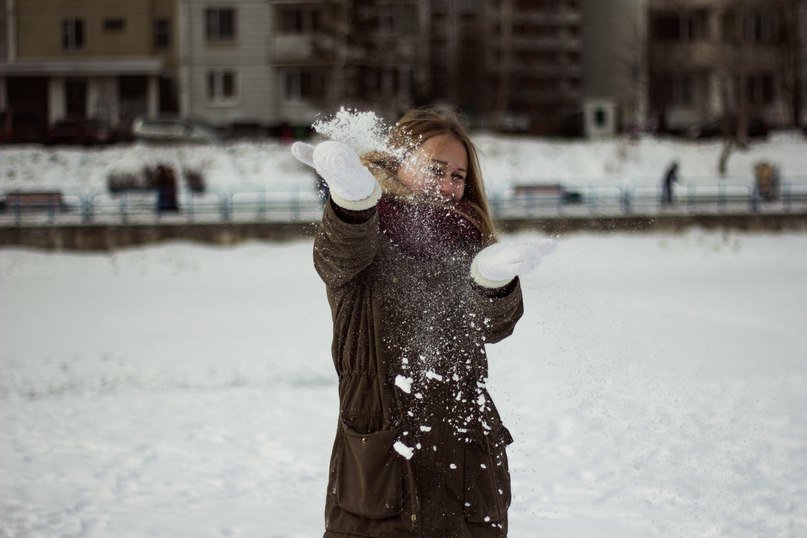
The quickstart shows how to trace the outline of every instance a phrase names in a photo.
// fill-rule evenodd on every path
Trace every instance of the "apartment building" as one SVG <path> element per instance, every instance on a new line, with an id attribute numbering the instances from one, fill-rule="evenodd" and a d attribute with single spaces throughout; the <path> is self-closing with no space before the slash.
<path id="1" fill-rule="evenodd" d="M 788 33 L 801 26 L 803 31 L 804 12 L 802 7 L 801 15 L 790 14 L 782 8 L 789 3 L 773 0 L 649 0 L 647 58 L 649 113 L 661 130 L 684 131 L 706 120 L 745 115 L 751 122 L 758 121 L 774 127 L 793 123 L 792 80 L 787 76 L 794 72 L 788 59 L 790 42 Z M 805 69 L 796 63 L 795 72 Z"/>
<path id="2" fill-rule="evenodd" d="M 558 134 L 575 126 L 582 102 L 582 72 L 581 5 L 579 0 L 434 0 L 428 4 L 430 97 L 434 100 L 451 103 L 463 109 L 474 124 L 549 134 Z"/>
<path id="3" fill-rule="evenodd" d="M 344 71 L 348 60 L 346 42 L 348 32 L 346 2 L 339 0 L 322 1 L 272 0 L 270 4 L 272 21 L 269 34 L 269 55 L 267 66 L 275 76 L 272 88 L 274 100 L 272 115 L 278 122 L 299 125 L 310 124 L 318 114 L 335 105 L 344 91 Z"/>
<path id="4" fill-rule="evenodd" d="M 134 2 L 122 2 L 115 0 L 83 0 L 79 2 L 66 2 L 58 0 L 3 0 L 4 53 L 0 61 L 0 108 L 13 110 L 17 116 L 26 116 L 41 132 L 59 119 L 71 116 L 103 119 L 114 125 L 127 125 L 137 114 L 176 110 L 177 60 L 175 36 L 177 17 L 175 0 L 153 0 Z"/>
<path id="5" fill-rule="evenodd" d="M 271 68 L 273 30 L 275 22 L 272 4 L 266 1 L 221 0 L 179 0 L 180 109 L 182 114 L 202 118 L 216 125 L 229 125 L 235 123 L 262 123 L 277 114 L 277 94 L 276 81 Z"/>
<path id="6" fill-rule="evenodd" d="M 497 15 L 493 3 L 488 0 L 434 0 L 428 4 L 425 16 L 424 36 L 428 36 L 428 59 L 427 84 L 429 98 L 434 101 L 452 104 L 462 109 L 473 123 L 484 124 L 488 119 L 493 105 L 491 76 L 495 75 L 493 49 L 494 32 L 493 17 Z"/>
<path id="7" fill-rule="evenodd" d="M 581 127 L 580 113 L 583 99 L 582 42 L 582 21 L 580 0 L 512 0 L 512 14 L 508 22 L 511 26 L 509 44 L 506 39 L 501 41 L 505 47 L 498 50 L 499 62 L 506 55 L 505 63 L 509 65 L 509 87 L 508 110 L 517 116 L 529 118 L 531 132 L 542 134 L 579 134 Z"/>
<path id="8" fill-rule="evenodd" d="M 345 41 L 347 45 L 342 97 L 348 103 L 363 107 L 371 107 L 390 119 L 394 119 L 417 103 L 427 99 L 428 87 L 428 9 L 431 2 L 424 0 L 364 0 L 354 2 L 346 13 L 349 30 Z"/>

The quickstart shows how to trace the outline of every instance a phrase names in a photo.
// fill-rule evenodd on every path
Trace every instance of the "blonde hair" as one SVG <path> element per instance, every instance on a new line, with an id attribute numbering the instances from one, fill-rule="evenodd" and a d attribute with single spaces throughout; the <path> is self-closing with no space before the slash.
<path id="1" fill-rule="evenodd" d="M 476 147 L 470 139 L 469 135 L 458 114 L 446 107 L 423 107 L 408 111 L 396 123 L 390 140 L 393 146 L 409 151 L 414 151 L 425 141 L 435 136 L 447 134 L 455 138 L 464 145 L 468 155 L 469 168 L 466 177 L 465 191 L 462 200 L 473 207 L 477 214 L 475 219 L 482 229 L 484 244 L 494 243 L 496 234 L 478 160 Z M 400 163 L 388 156 L 376 155 L 365 155 L 366 160 L 374 165 L 383 168 L 395 176 Z"/>

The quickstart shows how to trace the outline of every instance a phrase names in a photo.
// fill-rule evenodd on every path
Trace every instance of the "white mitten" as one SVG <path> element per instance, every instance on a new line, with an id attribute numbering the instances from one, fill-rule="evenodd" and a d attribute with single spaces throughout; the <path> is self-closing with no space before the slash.
<path id="1" fill-rule="evenodd" d="M 291 150 L 294 157 L 305 164 L 314 167 L 317 172 L 328 184 L 332 200 L 341 207 L 350 210 L 361 210 L 368 209 L 374 206 L 381 196 L 381 189 L 374 177 L 362 164 L 358 155 L 353 149 L 341 143 L 333 141 L 325 141 L 314 147 L 301 141 L 293 144 Z"/>
<path id="2" fill-rule="evenodd" d="M 471 264 L 471 276 L 477 284 L 489 288 L 496 288 L 504 286 L 517 276 L 525 274 L 535 269 L 541 262 L 544 256 L 552 253 L 556 247 L 556 242 L 551 239 L 526 239 L 501 242 L 488 246 L 477 254 Z"/>
<path id="3" fill-rule="evenodd" d="M 291 152 L 294 157 L 301 162 L 312 168 L 316 167 L 313 160 L 314 146 L 306 143 L 297 141 L 291 147 Z"/>

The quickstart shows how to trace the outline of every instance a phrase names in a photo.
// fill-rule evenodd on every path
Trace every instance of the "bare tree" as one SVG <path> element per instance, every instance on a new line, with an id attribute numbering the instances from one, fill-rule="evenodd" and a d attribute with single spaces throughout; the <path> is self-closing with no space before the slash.
<path id="1" fill-rule="evenodd" d="M 803 106 L 804 78 L 804 70 L 805 22 L 802 17 L 805 7 L 803 0 L 777 0 L 775 3 L 782 18 L 780 27 L 782 34 L 778 41 L 780 49 L 779 59 L 780 63 L 779 69 L 782 76 L 782 89 L 788 108 L 790 125 L 794 127 L 800 127 Z"/>
<path id="2" fill-rule="evenodd" d="M 494 126 L 500 126 L 503 119 L 509 107 L 510 81 L 511 71 L 513 10 L 512 4 L 512 0 L 502 0 L 500 5 L 499 16 L 499 62 L 498 67 L 498 81 L 495 104 L 492 115 L 492 122 Z"/>
<path id="3" fill-rule="evenodd" d="M 330 74 L 328 87 L 326 89 L 325 104 L 329 109 L 343 102 L 347 91 L 347 69 L 349 52 L 348 47 L 348 37 L 350 29 L 347 16 L 352 9 L 351 0 L 325 0 L 322 18 L 320 39 L 314 43 L 317 55 L 330 62 Z"/>

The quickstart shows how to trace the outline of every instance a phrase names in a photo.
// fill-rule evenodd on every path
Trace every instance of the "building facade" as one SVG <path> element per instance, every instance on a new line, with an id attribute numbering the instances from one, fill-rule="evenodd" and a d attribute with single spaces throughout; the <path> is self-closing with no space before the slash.
<path id="1" fill-rule="evenodd" d="M 309 125 L 321 112 L 332 112 L 340 105 L 374 109 L 391 120 L 413 105 L 444 102 L 462 108 L 472 125 L 553 135 L 590 133 L 608 135 L 620 129 L 655 127 L 681 133 L 700 123 L 742 113 L 772 126 L 795 124 L 805 119 L 804 93 L 807 2 L 800 0 L 138 0 L 130 2 L 115 0 L 0 0 L 0 111 L 12 111 L 42 133 L 57 120 L 68 117 L 98 118 L 125 127 L 139 114 L 176 114 L 199 117 L 217 125 Z"/>
<path id="2" fill-rule="evenodd" d="M 802 55 L 803 46 L 791 42 L 791 32 L 803 32 L 803 6 L 784 0 L 649 0 L 647 58 L 649 115 L 661 131 L 680 132 L 710 120 L 745 118 L 749 124 L 760 123 L 774 127 L 797 124 L 793 108 L 793 82 L 787 74 L 802 72 L 795 79 L 803 77 L 803 56 L 794 63 L 791 54 Z M 802 16 L 786 11 L 789 4 L 801 10 Z"/>
<path id="3" fill-rule="evenodd" d="M 345 3 L 340 1 L 303 1 L 273 0 L 270 7 L 273 22 L 269 39 L 269 56 L 267 66 L 275 75 L 272 90 L 274 97 L 272 115 L 277 121 L 294 125 L 311 124 L 316 115 L 328 107 L 342 91 L 344 83 L 343 71 L 347 60 L 345 39 L 347 34 Z"/>
<path id="4" fill-rule="evenodd" d="M 582 8 L 580 0 L 509 0 L 512 4 L 512 12 L 508 17 L 500 18 L 500 28 L 509 25 L 509 39 L 504 35 L 496 55 L 496 64 L 503 62 L 508 68 L 509 81 L 507 87 L 506 109 L 517 117 L 528 117 L 531 132 L 538 134 L 559 134 L 576 135 L 581 133 L 582 125 L 581 111 L 583 99 L 582 38 Z M 500 5 L 507 0 L 499 0 Z"/>
<path id="5" fill-rule="evenodd" d="M 427 99 L 428 63 L 428 36 L 430 29 L 427 23 L 430 2 L 422 0 L 363 0 L 352 2 L 351 9 L 346 12 L 349 30 L 346 39 L 347 49 L 343 85 L 339 93 L 346 103 L 361 107 L 371 107 L 390 119 L 396 119 L 402 112 Z"/>
<path id="6" fill-rule="evenodd" d="M 582 81 L 582 7 L 579 0 L 435 0 L 429 3 L 428 19 L 429 41 L 429 95 L 432 100 L 454 104 L 464 110 L 473 124 L 510 130 L 549 134 L 578 131 L 583 94 Z"/>
<path id="7" fill-rule="evenodd" d="M 176 93 L 177 59 L 175 38 L 177 17 L 176 4 L 173 0 L 152 0 L 137 2 L 120 2 L 113 0 L 85 0 L 81 2 L 64 2 L 57 0 L 4 0 L 5 53 L 0 66 L 3 106 L 43 131 L 57 120 L 68 117 L 97 118 L 116 126 L 128 124 L 136 115 L 176 109 Z"/>
<path id="8" fill-rule="evenodd" d="M 180 68 L 180 110 L 182 115 L 202 118 L 216 125 L 225 125 L 266 121 L 277 113 L 275 77 L 271 67 L 273 15 L 272 5 L 268 2 L 233 0 L 179 0 L 180 40 L 179 46 Z"/>
<path id="9" fill-rule="evenodd" d="M 646 127 L 647 109 L 647 75 L 645 65 L 646 43 L 647 0 L 583 0 L 583 29 L 583 60 L 584 126 L 586 136 L 609 136 L 616 132 L 641 130 Z"/>

